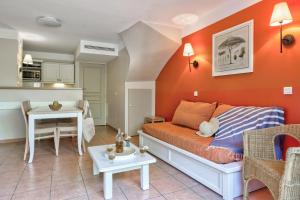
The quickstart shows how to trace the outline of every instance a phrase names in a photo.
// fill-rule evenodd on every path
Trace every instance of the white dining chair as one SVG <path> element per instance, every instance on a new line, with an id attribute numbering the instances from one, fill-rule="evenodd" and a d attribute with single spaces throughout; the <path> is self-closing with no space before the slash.
<path id="1" fill-rule="evenodd" d="M 40 140 L 53 138 L 54 139 L 55 149 L 57 148 L 57 130 L 56 123 L 46 123 L 36 122 L 35 126 L 34 135 L 35 140 Z M 29 144 L 28 143 L 28 116 L 27 114 L 31 109 L 30 101 L 23 101 L 21 105 L 21 108 L 24 119 L 26 131 L 25 151 L 24 152 L 24 160 L 26 160 L 26 157 L 28 153 Z M 56 155 L 58 155 L 57 152 Z"/>
<path id="2" fill-rule="evenodd" d="M 57 125 L 57 142 L 56 140 L 57 147 L 56 152 L 58 155 L 59 148 L 60 138 L 67 137 L 73 137 L 71 138 L 77 137 L 77 120 L 71 120 L 73 121 L 65 122 L 58 122 Z M 77 106 L 78 108 L 83 110 L 83 119 L 84 119 L 89 111 L 89 106 L 85 106 L 90 104 L 86 101 L 81 100 L 79 101 Z M 82 143 L 83 151 L 86 152 L 85 142 L 83 136 L 82 138 Z"/>

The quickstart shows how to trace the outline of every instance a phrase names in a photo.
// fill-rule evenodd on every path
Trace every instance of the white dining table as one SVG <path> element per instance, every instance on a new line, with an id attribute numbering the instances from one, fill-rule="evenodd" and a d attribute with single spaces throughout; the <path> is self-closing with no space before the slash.
<path id="1" fill-rule="evenodd" d="M 78 108 L 69 106 L 70 107 L 64 106 L 58 111 L 53 111 L 47 106 L 40 106 L 42 107 L 37 107 L 28 112 L 28 130 L 29 148 L 30 154 L 28 163 L 32 163 L 34 155 L 35 142 L 34 137 L 35 124 L 35 120 L 45 119 L 66 118 L 77 118 L 77 133 L 78 149 L 79 155 L 82 155 L 82 151 L 81 147 L 82 141 L 82 110 Z"/>

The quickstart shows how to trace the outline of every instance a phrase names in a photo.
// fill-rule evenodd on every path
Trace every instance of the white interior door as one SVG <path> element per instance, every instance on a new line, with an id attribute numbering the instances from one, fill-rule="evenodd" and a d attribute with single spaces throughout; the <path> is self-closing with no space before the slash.
<path id="1" fill-rule="evenodd" d="M 81 64 L 82 68 L 83 76 L 83 98 L 89 101 L 90 106 L 93 117 L 96 125 L 106 125 L 106 72 L 105 65 L 91 64 Z"/>
<path id="2" fill-rule="evenodd" d="M 142 126 L 144 122 L 145 117 L 147 116 L 151 116 L 152 110 L 152 90 L 150 89 L 129 89 L 128 92 L 128 134 L 131 135 L 137 135 L 137 130 L 141 129 Z"/>

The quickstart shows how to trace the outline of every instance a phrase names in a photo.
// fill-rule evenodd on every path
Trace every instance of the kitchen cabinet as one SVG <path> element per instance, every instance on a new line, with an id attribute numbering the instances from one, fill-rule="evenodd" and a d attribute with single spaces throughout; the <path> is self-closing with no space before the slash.
<path id="1" fill-rule="evenodd" d="M 59 82 L 62 83 L 74 83 L 74 64 L 64 63 L 60 63 L 46 62 L 42 64 L 42 82 L 53 83 Z"/>
<path id="2" fill-rule="evenodd" d="M 66 83 L 74 83 L 74 64 L 60 64 L 60 76 L 61 82 Z"/>

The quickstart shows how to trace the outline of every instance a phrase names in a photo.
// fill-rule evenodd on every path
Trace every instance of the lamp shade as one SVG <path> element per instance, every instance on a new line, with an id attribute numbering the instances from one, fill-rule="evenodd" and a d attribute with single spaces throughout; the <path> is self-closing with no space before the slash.
<path id="1" fill-rule="evenodd" d="M 190 56 L 194 55 L 194 51 L 192 47 L 191 43 L 186 43 L 184 46 L 183 56 Z"/>
<path id="2" fill-rule="evenodd" d="M 33 60 L 31 55 L 30 54 L 26 54 L 24 57 L 23 62 L 25 64 L 33 64 Z"/>
<path id="3" fill-rule="evenodd" d="M 286 2 L 283 2 L 276 4 L 274 7 L 270 23 L 270 26 L 278 26 L 282 25 L 287 24 L 293 21 L 288 5 Z"/>

